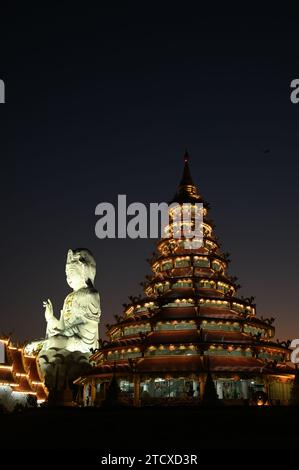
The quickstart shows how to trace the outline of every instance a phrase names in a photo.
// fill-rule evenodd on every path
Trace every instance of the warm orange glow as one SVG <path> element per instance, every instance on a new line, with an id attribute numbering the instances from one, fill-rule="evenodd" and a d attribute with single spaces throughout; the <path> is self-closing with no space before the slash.
<path id="1" fill-rule="evenodd" d="M 14 383 L 8 382 L 2 382 L 4 383 L 0 383 L 0 386 L 7 386 L 14 387 L 18 387 L 19 385 Z"/>

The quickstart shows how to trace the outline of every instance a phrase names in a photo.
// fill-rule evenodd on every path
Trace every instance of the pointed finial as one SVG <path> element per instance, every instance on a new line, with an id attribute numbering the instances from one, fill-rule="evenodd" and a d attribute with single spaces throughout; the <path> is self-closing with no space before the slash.
<path id="1" fill-rule="evenodd" d="M 184 186 L 189 185 L 195 186 L 194 185 L 191 175 L 189 165 L 189 154 L 186 148 L 183 159 L 184 157 L 184 168 L 182 178 L 180 184 L 180 186 Z"/>
<path id="2" fill-rule="evenodd" d="M 202 200 L 193 181 L 190 170 L 189 163 L 190 157 L 186 148 L 183 156 L 184 162 L 183 174 L 176 193 L 174 198 L 171 202 L 186 202 L 184 203 L 198 201 Z"/>

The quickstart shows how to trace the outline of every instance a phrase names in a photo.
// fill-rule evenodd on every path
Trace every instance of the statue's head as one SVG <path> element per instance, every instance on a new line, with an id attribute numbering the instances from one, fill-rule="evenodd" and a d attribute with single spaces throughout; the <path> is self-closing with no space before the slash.
<path id="1" fill-rule="evenodd" d="M 71 248 L 68 252 L 66 266 L 66 272 L 67 282 L 72 289 L 76 290 L 82 287 L 94 284 L 94 280 L 96 272 L 96 263 L 94 258 L 91 253 L 88 249 L 80 249 L 71 250 Z"/>

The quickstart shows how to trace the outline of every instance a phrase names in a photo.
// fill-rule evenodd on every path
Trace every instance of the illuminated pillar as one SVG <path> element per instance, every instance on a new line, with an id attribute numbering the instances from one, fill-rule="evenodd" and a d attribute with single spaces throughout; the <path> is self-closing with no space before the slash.
<path id="1" fill-rule="evenodd" d="M 199 387 L 200 389 L 198 382 L 196 380 L 192 380 L 193 397 L 195 398 L 199 398 Z"/>
<path id="2" fill-rule="evenodd" d="M 86 403 L 87 389 L 87 385 L 88 384 L 84 383 L 83 388 L 83 398 L 82 396 L 83 400 L 83 405 L 84 407 Z"/>
<path id="3" fill-rule="evenodd" d="M 136 407 L 139 407 L 140 405 L 140 378 L 139 374 L 135 374 L 134 379 L 134 401 L 133 405 Z"/>
<path id="4" fill-rule="evenodd" d="M 207 375 L 203 373 L 199 375 L 199 379 L 200 395 L 200 399 L 202 400 L 203 398 L 205 386 L 206 376 Z"/>
<path id="5" fill-rule="evenodd" d="M 217 380 L 215 386 L 216 384 L 216 391 L 219 399 L 223 399 L 223 382 L 219 380 Z"/>
<path id="6" fill-rule="evenodd" d="M 92 402 L 89 404 L 93 406 L 95 402 L 96 394 L 96 387 L 95 378 L 92 378 L 91 389 L 91 394 L 90 401 Z"/>
<path id="7" fill-rule="evenodd" d="M 83 399 L 84 406 L 89 406 L 93 403 L 91 403 L 92 395 L 92 382 L 88 382 L 84 384 Z"/>
<path id="8" fill-rule="evenodd" d="M 244 399 L 248 399 L 249 397 L 248 384 L 248 380 L 244 379 L 242 380 L 241 381 L 241 397 Z"/>

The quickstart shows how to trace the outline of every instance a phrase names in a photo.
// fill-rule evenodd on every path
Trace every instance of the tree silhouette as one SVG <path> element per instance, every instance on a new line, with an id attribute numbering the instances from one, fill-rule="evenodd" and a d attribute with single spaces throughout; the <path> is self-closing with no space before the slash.
<path id="1" fill-rule="evenodd" d="M 212 376 L 210 370 L 208 370 L 205 385 L 202 402 L 205 405 L 212 405 L 214 406 L 219 405 L 220 402 L 217 393 L 214 381 L 213 382 Z"/>
<path id="2" fill-rule="evenodd" d="M 221 403 L 218 396 L 216 389 L 215 384 L 212 377 L 210 369 L 210 360 L 209 356 L 205 356 L 204 359 L 204 363 L 207 373 L 205 385 L 202 400 L 202 404 L 206 406 L 219 406 Z"/>
<path id="3" fill-rule="evenodd" d="M 114 372 L 107 391 L 105 400 L 103 401 L 103 405 L 104 407 L 113 408 L 121 406 L 120 398 L 121 390 L 118 384 L 116 377 Z"/>

